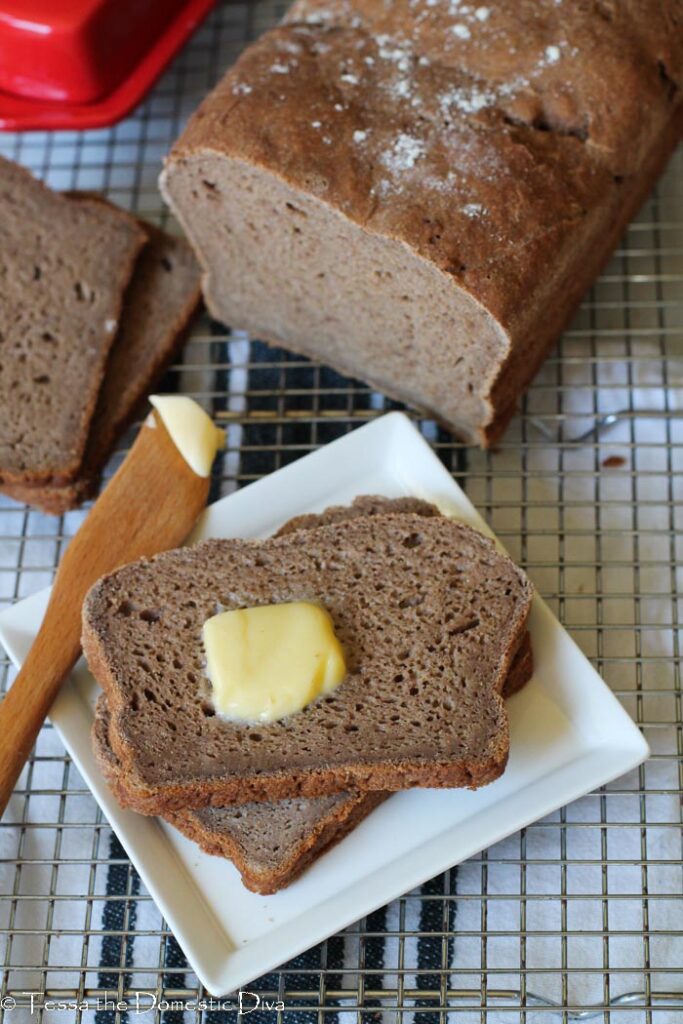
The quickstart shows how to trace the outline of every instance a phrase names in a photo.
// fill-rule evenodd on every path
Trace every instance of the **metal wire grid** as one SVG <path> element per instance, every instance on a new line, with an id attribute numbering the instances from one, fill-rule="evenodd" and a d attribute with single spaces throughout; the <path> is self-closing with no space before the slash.
<path id="1" fill-rule="evenodd" d="M 638 771 L 529 828 L 371 916 L 249 988 L 263 997 L 285 1001 L 284 1013 L 255 1013 L 252 1020 L 445 1020 L 498 1022 L 571 1020 L 590 1012 L 607 1023 L 683 1021 L 683 891 L 681 833 L 683 734 L 678 596 L 682 542 L 683 398 L 683 205 L 680 152 L 532 389 L 509 433 L 494 453 L 469 451 L 429 422 L 420 422 L 423 432 L 646 733 L 654 758 Z M 121 999 L 134 1007 L 136 991 L 153 992 L 158 1006 L 139 1020 L 208 1021 L 233 1019 L 234 1011 L 161 1008 L 161 1000 L 194 1000 L 206 996 L 49 724 L 42 732 L 0 829 L 0 953 L 4 966 L 1 995 L 18 1001 L 0 1010 L 3 1020 L 135 1020 L 113 1005 Z M 193 394 L 228 428 L 228 448 L 214 483 L 214 497 L 244 485 L 393 406 L 360 384 L 224 330 L 204 318 L 163 386 Z M 23 162 L 56 187 L 95 188 L 152 220 L 166 220 L 155 184 L 160 160 L 187 115 L 245 43 L 281 15 L 283 6 L 268 1 L 219 7 L 135 115 L 110 131 L 0 136 L 1 151 Z M 79 511 L 55 520 L 4 499 L 0 505 L 0 603 L 10 603 L 48 584 L 64 547 L 85 514 Z M 578 443 L 574 440 L 608 412 L 621 412 L 617 425 Z M 91 1001 L 88 1009 L 55 1009 L 48 1000 Z M 13 671 L 4 661 L 4 687 Z"/>

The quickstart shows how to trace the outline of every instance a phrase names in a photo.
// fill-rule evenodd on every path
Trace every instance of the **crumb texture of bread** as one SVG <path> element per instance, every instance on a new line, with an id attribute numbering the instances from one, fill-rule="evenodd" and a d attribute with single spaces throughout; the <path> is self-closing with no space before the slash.
<path id="1" fill-rule="evenodd" d="M 217 807 L 171 811 L 166 813 L 167 820 L 207 852 L 233 861 L 241 873 L 244 884 L 252 890 L 266 894 L 274 892 L 291 883 L 306 867 L 332 844 L 337 842 L 384 799 L 385 794 L 375 793 L 343 793 L 322 797 L 291 799 L 273 803 L 254 803 L 239 807 Z M 428 517 L 440 514 L 436 505 L 411 497 L 389 499 L 378 496 L 361 496 L 350 505 L 328 507 L 323 513 L 303 515 L 290 520 L 278 531 L 277 536 L 364 515 L 390 514 L 409 512 Z M 114 793 L 118 794 L 120 765 L 109 744 L 109 716 L 105 698 L 102 694 L 98 701 L 93 728 L 93 747 L 99 764 Z M 523 636 L 504 685 L 503 694 L 506 698 L 522 688 L 532 675 L 533 661 L 529 633 Z"/>
<path id="2" fill-rule="evenodd" d="M 346 789 L 391 790 L 416 785 L 483 785 L 500 775 L 508 758 L 508 723 L 501 695 L 505 679 L 524 634 L 532 592 L 525 575 L 478 532 L 444 517 L 399 513 L 358 517 L 263 541 L 213 540 L 126 566 L 95 584 L 84 604 L 83 646 L 92 672 L 106 691 L 111 718 L 110 742 L 122 765 L 120 779 L 128 804 L 145 813 L 205 806 L 328 794 Z M 292 600 L 317 600 L 328 610 L 347 657 L 349 676 L 336 691 L 289 718 L 269 725 L 246 725 L 223 720 L 213 713 L 203 666 L 202 623 L 219 610 Z"/>
<path id="3" fill-rule="evenodd" d="M 0 433 L 0 485 L 63 484 L 74 479 L 80 468 L 108 356 L 119 325 L 124 294 L 146 236 L 133 217 L 118 209 L 92 201 L 75 202 L 45 187 L 27 171 L 8 160 L 0 159 L 0 276 L 3 285 L 0 306 L 0 399 L 3 411 Z"/>
<path id="4" fill-rule="evenodd" d="M 233 807 L 213 807 L 168 811 L 164 816 L 170 823 L 209 854 L 226 858 L 235 863 L 247 888 L 265 894 L 272 893 L 291 883 L 318 856 L 345 835 L 385 798 L 385 794 L 340 793 L 321 797 L 285 799 L 276 803 L 254 803 Z M 119 763 L 110 746 L 108 737 L 109 717 L 105 698 L 103 694 L 98 701 L 93 728 L 93 747 L 99 765 L 115 795 L 119 795 Z"/>
<path id="5" fill-rule="evenodd" d="M 321 525 L 325 525 L 363 516 L 383 515 L 407 512 L 427 517 L 433 517 L 441 514 L 437 506 L 431 503 L 415 497 L 402 497 L 390 499 L 374 495 L 356 497 L 350 505 L 330 506 L 321 513 L 309 513 L 294 517 L 288 521 L 276 532 L 275 536 L 282 536 L 297 530 L 314 528 Z"/>
<path id="6" fill-rule="evenodd" d="M 556 4 L 555 0 L 502 0 L 489 8 L 454 4 L 442 0 L 298 0 L 284 22 L 251 45 L 196 112 L 167 160 L 160 185 L 194 246 L 204 269 L 203 289 L 211 313 L 227 324 L 323 361 L 431 414 L 464 437 L 487 445 L 502 433 L 519 397 L 604 263 L 680 137 L 683 41 L 680 0 Z"/>
<path id="7" fill-rule="evenodd" d="M 164 816 L 175 827 L 209 854 L 230 859 L 237 867 L 247 888 L 265 894 L 273 893 L 290 884 L 316 859 L 332 845 L 338 842 L 389 795 L 378 792 L 364 793 L 356 792 L 309 798 L 288 799 L 272 803 L 255 803 L 234 807 L 216 807 L 167 811 Z M 102 694 L 98 700 L 93 728 L 93 747 L 99 765 L 115 795 L 120 795 L 118 776 L 119 763 L 112 751 L 108 740 L 109 718 L 105 698 Z M 503 691 L 506 698 L 519 691 L 531 677 L 533 665 L 530 641 L 527 633 L 509 671 Z"/>
<path id="8" fill-rule="evenodd" d="M 79 505 L 95 493 L 100 473 L 115 444 L 162 372 L 177 353 L 201 301 L 199 269 L 192 250 L 186 241 L 142 221 L 141 225 L 148 237 L 148 241 L 138 258 L 132 279 L 126 291 L 117 334 L 109 354 L 83 457 L 76 478 L 71 483 L 47 485 L 13 484 L 4 489 L 11 497 L 38 507 L 51 514 L 60 514 Z M 106 208 L 115 209 L 99 196 L 96 201 Z"/>

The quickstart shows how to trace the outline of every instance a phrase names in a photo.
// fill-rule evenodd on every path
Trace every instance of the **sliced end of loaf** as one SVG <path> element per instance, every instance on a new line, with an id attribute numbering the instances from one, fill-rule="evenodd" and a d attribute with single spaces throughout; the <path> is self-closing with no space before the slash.
<path id="1" fill-rule="evenodd" d="M 315 196 L 292 186 L 268 169 L 207 150 L 171 161 L 161 180 L 162 190 L 195 248 L 204 270 L 203 287 L 205 300 L 212 315 L 226 324 L 326 363 L 348 376 L 362 378 L 392 397 L 420 407 L 470 440 L 482 441 L 481 429 L 494 417 L 488 396 L 498 366 L 506 357 L 509 342 L 497 322 L 455 279 L 421 257 L 404 242 L 372 232 Z M 419 358 L 415 347 L 419 337 Z"/>

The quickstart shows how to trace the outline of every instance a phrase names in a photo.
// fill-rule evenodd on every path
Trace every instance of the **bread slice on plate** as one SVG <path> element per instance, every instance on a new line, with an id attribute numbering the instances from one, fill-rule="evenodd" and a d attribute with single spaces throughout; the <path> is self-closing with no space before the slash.
<path id="1" fill-rule="evenodd" d="M 146 235 L 135 219 L 123 211 L 91 200 L 74 201 L 47 188 L 21 167 L 0 157 L 0 277 L 3 281 L 0 308 L 0 402 L 3 412 L 0 428 L 0 485 L 61 484 L 74 480 L 80 468 L 109 352 L 117 332 L 125 292 Z"/>
<path id="2" fill-rule="evenodd" d="M 405 497 L 390 499 L 376 495 L 365 495 L 356 498 L 350 505 L 330 506 L 321 513 L 309 513 L 296 516 L 285 522 L 274 536 L 282 536 L 303 529 L 309 529 L 363 516 L 368 516 L 404 513 L 412 513 L 429 518 L 442 515 L 437 506 L 427 501 L 414 497 Z"/>
<path id="3" fill-rule="evenodd" d="M 272 893 L 286 886 L 332 843 L 338 841 L 384 799 L 386 794 L 342 793 L 313 798 L 293 798 L 273 803 L 253 803 L 238 807 L 210 807 L 194 810 L 167 811 L 163 817 L 207 852 L 228 858 L 235 863 L 247 888 L 263 893 Z M 104 695 L 98 701 L 93 729 L 93 746 L 98 763 L 110 787 L 121 803 L 125 803 L 125 796 L 120 787 L 120 765 L 109 744 L 109 716 Z"/>
<path id="4" fill-rule="evenodd" d="M 207 853 L 229 859 L 236 865 L 247 888 L 265 894 L 276 892 L 292 882 L 329 847 L 339 841 L 390 794 L 378 792 L 368 793 L 355 792 L 308 798 L 292 798 L 272 803 L 252 803 L 248 805 L 165 811 L 164 818 Z M 98 701 L 93 729 L 93 747 L 100 768 L 115 795 L 125 804 L 125 796 L 119 788 L 119 763 L 110 746 L 108 736 L 109 716 L 105 698 L 102 694 Z M 505 698 L 520 690 L 532 675 L 533 666 L 530 638 L 527 632 L 510 669 L 503 692 Z"/>
<path id="5" fill-rule="evenodd" d="M 289 799 L 273 803 L 255 803 L 239 807 L 222 807 L 180 810 L 166 813 L 165 818 L 207 853 L 228 858 L 235 863 L 247 888 L 266 894 L 277 891 L 289 884 L 315 859 L 331 845 L 337 842 L 385 798 L 387 794 L 355 792 L 310 798 Z M 363 515 L 390 514 L 407 511 L 430 517 L 440 514 L 436 506 L 416 498 L 385 499 L 374 495 L 355 499 L 352 505 L 331 507 L 321 514 L 302 515 L 290 520 L 278 531 L 278 535 Z M 108 736 L 109 718 L 106 700 L 103 694 L 98 701 L 93 729 L 93 746 L 99 764 L 115 795 L 119 795 L 119 763 L 110 746 Z M 526 633 L 505 681 L 504 697 L 511 696 L 527 682 L 533 672 L 533 660 L 529 635 Z"/>
<path id="6" fill-rule="evenodd" d="M 200 272 L 191 249 L 184 239 L 171 235 L 148 223 L 140 221 L 149 240 L 138 259 L 132 280 L 126 292 L 119 329 L 111 349 L 82 461 L 74 481 L 62 484 L 13 484 L 3 488 L 11 497 L 38 507 L 49 513 L 60 514 L 79 505 L 95 492 L 101 470 L 115 445 L 142 401 L 183 344 L 188 329 L 201 301 Z M 96 202 L 110 207 L 100 196 Z"/>
<path id="7" fill-rule="evenodd" d="M 212 540 L 129 565 L 97 582 L 87 597 L 83 613 L 83 647 L 91 669 L 106 692 L 111 719 L 108 739 L 121 765 L 120 786 L 123 802 L 145 814 L 355 790 L 389 791 L 417 785 L 478 787 L 500 776 L 509 750 L 508 723 L 502 697 L 503 684 L 524 636 L 532 589 L 524 574 L 479 532 L 441 516 L 428 517 L 407 513 L 366 515 L 262 541 Z M 300 599 L 319 601 L 329 611 L 347 655 L 348 675 L 338 690 L 283 721 L 254 725 L 226 721 L 214 714 L 204 674 L 201 626 L 216 610 Z"/>

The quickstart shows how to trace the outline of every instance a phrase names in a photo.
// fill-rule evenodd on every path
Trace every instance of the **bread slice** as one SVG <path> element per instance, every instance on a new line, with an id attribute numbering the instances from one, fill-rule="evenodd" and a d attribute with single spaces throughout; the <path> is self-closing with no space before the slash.
<path id="1" fill-rule="evenodd" d="M 278 537 L 286 535 L 296 530 L 309 529 L 363 516 L 388 515 L 403 513 L 411 513 L 425 517 L 432 518 L 443 514 L 435 504 L 412 496 L 389 498 L 378 495 L 363 495 L 354 499 L 350 505 L 329 506 L 321 513 L 308 513 L 293 517 L 289 520 L 274 534 Z M 503 687 L 503 696 L 507 699 L 520 690 L 530 678 L 533 672 L 533 655 L 529 633 L 525 632 L 521 640 Z"/>
<path id="2" fill-rule="evenodd" d="M 164 812 L 165 819 L 207 853 L 231 860 L 238 869 L 246 888 L 264 894 L 274 893 L 290 884 L 319 856 L 345 836 L 390 794 L 378 792 L 354 792 L 307 798 L 291 798 L 273 803 L 254 803 L 233 807 L 209 807 Z M 101 695 L 97 703 L 93 731 L 93 747 L 99 765 L 113 792 L 123 804 L 127 800 L 119 782 L 120 765 L 110 746 L 108 735 L 109 717 L 105 696 Z M 523 687 L 532 674 L 533 666 L 530 637 L 527 633 L 509 671 L 503 694 L 506 699 Z"/>
<path id="3" fill-rule="evenodd" d="M 361 517 L 405 513 L 411 513 L 428 518 L 442 515 L 437 505 L 415 497 L 401 497 L 391 499 L 376 495 L 365 495 L 356 498 L 350 505 L 330 506 L 321 513 L 308 513 L 291 518 L 276 532 L 275 536 L 284 536 L 297 530 L 308 529 Z"/>
<path id="4" fill-rule="evenodd" d="M 348 789 L 393 790 L 415 786 L 481 786 L 501 775 L 509 749 L 508 723 L 500 691 L 523 637 L 531 599 L 529 580 L 489 540 L 467 526 L 443 518 L 405 514 L 365 516 L 261 541 L 213 540 L 134 563 L 102 579 L 91 589 L 83 608 L 83 647 L 91 669 L 106 692 L 111 715 L 110 742 L 121 763 L 120 783 L 126 804 L 144 813 L 334 793 Z M 227 722 L 214 714 L 204 676 L 200 626 L 218 609 L 298 599 L 318 600 L 329 610 L 347 654 L 349 676 L 337 691 L 287 719 L 266 726 Z"/>
<path id="5" fill-rule="evenodd" d="M 199 269 L 191 249 L 184 239 L 171 235 L 148 223 L 140 221 L 148 237 L 148 242 L 138 259 L 132 281 L 127 289 L 118 332 L 110 353 L 82 462 L 75 480 L 67 484 L 34 486 L 14 484 L 4 488 L 10 496 L 53 514 L 60 514 L 79 505 L 95 492 L 101 471 L 114 446 L 142 401 L 183 344 L 188 328 L 201 300 Z M 99 196 L 97 201 L 110 206 Z"/>
<path id="6" fill-rule="evenodd" d="M 292 882 L 307 866 L 330 846 L 340 840 L 383 800 L 386 793 L 346 793 L 312 798 L 289 799 L 275 803 L 254 803 L 239 807 L 220 807 L 166 812 L 166 819 L 208 853 L 228 858 L 235 863 L 247 888 L 266 894 L 277 891 Z M 363 515 L 391 514 L 408 511 L 430 517 L 440 514 L 435 505 L 413 498 L 388 499 L 372 496 L 365 496 L 354 501 L 352 505 L 331 507 L 323 513 L 295 517 L 281 528 L 278 535 Z M 119 765 L 108 740 L 109 717 L 105 698 L 102 694 L 97 704 L 93 732 L 94 751 L 102 771 L 115 794 L 119 794 Z M 529 634 L 526 633 L 505 681 L 504 696 L 509 697 L 523 686 L 533 673 L 533 662 Z"/>
<path id="7" fill-rule="evenodd" d="M 167 811 L 163 817 L 208 853 L 228 858 L 235 863 L 247 888 L 266 894 L 274 892 L 287 885 L 333 842 L 337 842 L 385 798 L 386 794 L 343 793 L 313 798 L 293 798 L 273 803 L 253 803 L 238 807 L 209 807 L 196 810 Z M 125 806 L 126 796 L 120 785 L 120 765 L 110 746 L 108 735 L 109 718 L 106 700 L 103 694 L 98 701 L 93 729 L 93 746 L 98 763 L 114 794 Z"/>
<path id="8" fill-rule="evenodd" d="M 3 281 L 0 308 L 0 402 L 3 412 L 0 428 L 0 485 L 61 484 L 72 481 L 79 471 L 108 356 L 117 331 L 124 294 L 146 235 L 135 219 L 123 211 L 89 200 L 76 202 L 47 188 L 22 167 L 0 157 L 0 277 Z"/>

